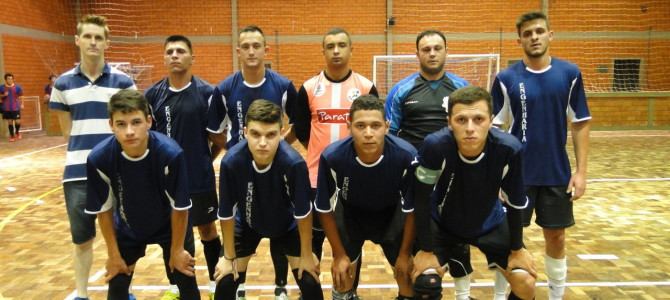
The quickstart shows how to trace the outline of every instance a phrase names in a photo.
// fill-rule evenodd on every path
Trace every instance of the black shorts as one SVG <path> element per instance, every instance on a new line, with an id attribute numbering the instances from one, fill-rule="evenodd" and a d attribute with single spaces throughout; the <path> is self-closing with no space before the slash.
<path id="1" fill-rule="evenodd" d="M 494 268 L 499 267 L 504 269 L 507 268 L 508 258 L 511 252 L 509 228 L 506 217 L 498 227 L 483 235 L 475 238 L 464 238 L 450 233 L 440 229 L 435 221 L 432 222 L 435 245 L 434 252 L 438 259 L 439 265 L 448 265 L 451 276 L 455 278 L 462 277 L 473 272 L 470 260 L 469 244 L 475 246 L 486 256 L 489 268 Z"/>
<path id="2" fill-rule="evenodd" d="M 543 228 L 554 229 L 566 228 L 574 225 L 575 223 L 573 212 L 573 204 L 571 200 L 572 194 L 565 192 L 568 186 L 530 186 L 526 188 L 526 193 L 529 200 L 528 206 L 523 211 L 523 222 L 524 226 L 529 226 L 534 210 L 536 214 L 535 223 Z"/>
<path id="3" fill-rule="evenodd" d="M 235 245 L 236 257 L 246 257 L 255 254 L 257 248 L 263 236 L 250 227 L 244 222 L 236 221 L 235 228 Z M 295 257 L 300 257 L 301 252 L 300 245 L 300 238 L 297 226 L 290 230 L 283 235 L 282 236 L 270 238 L 270 248 L 278 254 Z"/>
<path id="4" fill-rule="evenodd" d="M 351 261 L 356 261 L 360 257 L 363 245 L 366 240 L 370 241 L 381 246 L 385 256 L 390 265 L 394 267 L 402 242 L 403 232 L 405 221 L 407 215 L 402 212 L 401 204 L 381 212 L 366 212 L 358 211 L 355 213 L 349 213 L 356 208 L 344 208 L 342 201 L 338 201 L 335 208 L 334 213 L 338 229 L 339 236 L 347 254 Z"/>
<path id="5" fill-rule="evenodd" d="M 4 119 L 7 120 L 16 120 L 20 119 L 20 111 L 3 111 L 2 114 Z"/>
<path id="6" fill-rule="evenodd" d="M 193 226 L 208 224 L 217 220 L 218 202 L 216 191 L 213 190 L 208 192 L 198 193 L 191 194 L 192 206 L 189 212 L 190 219 Z"/>
<path id="7" fill-rule="evenodd" d="M 139 259 L 145 256 L 146 246 L 150 244 L 157 244 L 162 248 L 164 259 L 167 258 L 168 260 L 171 252 L 171 230 L 166 230 L 161 233 L 156 235 L 152 240 L 146 241 L 139 241 L 119 231 L 116 232 L 116 237 L 120 253 L 125 262 L 129 266 L 134 265 Z M 194 257 L 195 250 L 194 239 L 192 230 L 186 230 L 184 245 L 185 250 L 189 252 Z"/>

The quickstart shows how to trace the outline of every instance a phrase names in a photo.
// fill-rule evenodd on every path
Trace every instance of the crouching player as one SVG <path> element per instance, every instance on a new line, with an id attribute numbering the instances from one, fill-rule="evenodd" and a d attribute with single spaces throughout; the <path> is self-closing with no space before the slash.
<path id="1" fill-rule="evenodd" d="M 201 299 L 195 277 L 194 241 L 188 218 L 188 210 L 191 206 L 189 195 L 185 158 L 182 150 L 175 141 L 160 133 L 149 130 L 152 123 L 148 104 L 142 93 L 134 90 L 122 90 L 112 96 L 108 105 L 110 124 L 114 136 L 104 140 L 94 147 L 87 159 L 87 204 L 85 213 L 98 214 L 99 225 L 107 246 L 108 254 L 105 279 L 110 284 L 107 299 L 129 299 L 129 288 L 136 262 L 144 255 L 147 244 L 157 244 L 163 249 L 163 256 L 174 275 L 182 299 Z"/>
<path id="2" fill-rule="evenodd" d="M 509 299 L 534 299 L 536 272 L 532 256 L 523 246 L 522 210 L 527 204 L 522 175 L 521 144 L 516 138 L 491 127 L 492 123 L 491 95 L 479 87 L 470 86 L 457 90 L 450 95 L 448 106 L 448 127 L 427 136 L 419 152 L 419 165 L 415 173 L 416 236 L 419 250 L 414 259 L 414 289 L 418 299 L 441 299 L 441 278 L 448 259 L 468 265 L 459 245 L 464 243 L 476 246 L 486 255 L 490 268 L 498 268 L 509 282 L 512 290 Z M 463 270 L 463 277 L 472 272 L 471 268 Z M 499 201 L 500 194 L 505 202 Z"/>
<path id="3" fill-rule="evenodd" d="M 353 284 L 357 276 L 356 272 L 364 242 L 368 240 L 380 245 L 387 260 L 394 269 L 395 278 L 399 287 L 398 300 L 412 299 L 413 294 L 410 277 L 411 265 L 411 251 L 413 236 L 413 205 L 407 197 L 413 176 L 413 166 L 416 162 L 416 150 L 411 144 L 397 137 L 388 135 L 389 124 L 384 117 L 384 103 L 372 94 L 357 98 L 350 107 L 348 126 L 351 136 L 332 144 L 325 149 L 320 158 L 317 189 L 316 208 L 319 213 L 320 220 L 333 251 L 333 263 L 331 268 L 334 285 L 332 300 L 348 300 L 354 297 Z"/>
<path id="4" fill-rule="evenodd" d="M 260 99 L 252 102 L 245 117 L 244 135 L 246 140 L 241 141 L 230 149 L 222 160 L 220 168 L 220 202 L 218 215 L 222 229 L 224 254 L 217 264 L 215 275 L 217 282 L 215 300 L 234 300 L 236 291 L 250 260 L 262 238 L 269 238 L 272 249 L 277 249 L 287 257 L 294 276 L 299 286 L 303 299 L 317 300 L 324 299 L 318 277 L 316 259 L 311 250 L 312 220 L 308 173 L 305 161 L 290 145 L 281 139 L 282 115 L 281 107 L 269 101 Z"/>

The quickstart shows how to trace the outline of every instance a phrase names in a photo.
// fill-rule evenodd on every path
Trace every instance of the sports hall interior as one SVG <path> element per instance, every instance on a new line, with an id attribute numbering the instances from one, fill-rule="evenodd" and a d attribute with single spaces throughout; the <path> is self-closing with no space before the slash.
<path id="1" fill-rule="evenodd" d="M 374 80 L 382 98 L 403 73 L 417 71 L 418 63 L 413 60 L 416 34 L 425 29 L 438 29 L 445 33 L 450 57 L 445 70 L 465 77 L 474 84 L 489 88 L 495 73 L 522 58 L 522 51 L 517 42 L 515 18 L 528 11 L 542 11 L 548 14 L 554 37 L 550 50 L 551 55 L 576 63 L 581 69 L 592 117 L 587 194 L 575 203 L 576 225 L 567 231 L 568 287 L 565 299 L 670 299 L 670 203 L 670 135 L 670 0 L 511 0 L 454 1 L 448 0 L 376 0 L 360 1 L 292 0 L 152 1 L 130 0 L 4 0 L 0 12 L 0 74 L 11 72 L 27 98 L 22 116 L 24 139 L 9 144 L 4 122 L 0 130 L 0 299 L 72 299 L 74 290 L 71 243 L 61 182 L 66 147 L 56 117 L 42 101 L 49 74 L 57 75 L 73 67 L 80 57 L 74 43 L 76 20 L 84 14 L 99 14 L 109 18 L 112 45 L 106 53 L 106 61 L 117 64 L 133 76 L 141 90 L 167 74 L 162 61 L 163 41 L 170 34 L 183 34 L 193 41 L 195 60 L 192 72 L 214 85 L 239 69 L 235 50 L 238 30 L 253 23 L 263 29 L 269 49 L 265 58 L 266 66 L 292 79 L 296 88 L 323 69 L 322 35 L 332 27 L 342 27 L 351 34 L 353 47 L 352 70 Z M 359 294 L 363 299 L 392 299 L 397 292 L 391 271 L 379 247 L 366 242 Z M 160 248 L 151 246 L 138 264 L 132 291 L 140 299 L 157 299 L 167 288 Z M 267 241 L 263 241 L 247 272 L 247 299 L 272 299 L 274 276 Z M 539 273 L 537 299 L 546 299 L 546 277 L 543 273 L 544 242 L 540 228 L 534 224 L 524 230 L 525 244 L 534 256 Z M 493 275 L 480 252 L 473 250 L 473 298 L 491 299 Z M 106 287 L 103 278 L 106 249 L 100 233 L 94 243 L 94 262 L 89 288 L 92 299 L 104 299 Z M 204 300 L 207 274 L 201 244 L 196 242 L 197 275 Z M 320 273 L 326 297 L 330 297 L 330 248 L 326 245 Z M 445 299 L 452 299 L 453 281 L 445 275 Z M 289 279 L 290 297 L 297 300 L 298 291 L 293 279 Z M 574 165 L 571 139 L 566 146 Z M 214 163 L 218 171 L 219 156 Z"/>

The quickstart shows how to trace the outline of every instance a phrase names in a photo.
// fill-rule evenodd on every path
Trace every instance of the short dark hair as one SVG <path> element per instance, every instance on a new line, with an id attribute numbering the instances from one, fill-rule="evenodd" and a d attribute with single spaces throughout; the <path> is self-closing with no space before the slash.
<path id="1" fill-rule="evenodd" d="M 138 110 L 143 112 L 146 117 L 150 115 L 149 107 L 148 103 L 146 99 L 142 93 L 136 90 L 125 89 L 121 90 L 112 96 L 108 104 L 108 110 L 110 118 L 111 119 L 114 113 L 118 112 L 127 113 L 133 112 Z"/>
<path id="2" fill-rule="evenodd" d="M 373 95 L 368 94 L 368 95 L 359 96 L 359 97 L 355 99 L 350 107 L 349 114 L 349 121 L 353 120 L 354 112 L 362 110 L 376 110 L 381 112 L 383 117 L 385 112 L 384 109 L 384 102 L 377 97 Z"/>
<path id="3" fill-rule="evenodd" d="M 338 27 L 333 27 L 335 28 L 331 28 L 323 37 L 322 42 L 322 46 L 324 46 L 326 36 L 335 35 L 342 33 L 346 35 L 350 47 L 352 44 L 352 43 L 350 35 L 345 29 Z"/>
<path id="4" fill-rule="evenodd" d="M 479 101 L 485 101 L 487 105 L 489 111 L 492 115 L 492 97 L 490 93 L 486 90 L 480 87 L 476 86 L 468 86 L 457 89 L 449 95 L 448 104 L 448 117 L 451 117 L 453 109 L 453 107 L 457 104 L 471 105 Z"/>
<path id="5" fill-rule="evenodd" d="M 180 42 L 184 42 L 187 46 L 189 50 L 189 52 L 193 53 L 191 41 L 185 36 L 181 35 L 172 35 L 168 37 L 167 37 L 164 43 L 164 49 L 166 45 L 167 46 L 168 43 Z"/>
<path id="6" fill-rule="evenodd" d="M 529 12 L 524 14 L 517 18 L 516 24 L 517 32 L 520 37 L 521 33 L 521 27 L 527 22 L 538 19 L 541 19 L 545 21 L 547 26 L 547 29 L 549 29 L 549 21 L 547 17 L 544 13 L 536 11 L 532 11 L 534 12 Z"/>
<path id="7" fill-rule="evenodd" d="M 416 49 L 419 50 L 419 43 L 421 39 L 427 36 L 436 35 L 437 35 L 444 41 L 444 45 L 446 49 L 446 38 L 444 34 L 440 31 L 439 30 L 429 29 L 431 30 L 427 30 L 423 31 L 417 35 L 416 42 Z"/>
<path id="8" fill-rule="evenodd" d="M 265 37 L 263 32 L 260 27 L 259 27 L 256 25 L 248 25 L 241 29 L 238 36 L 244 33 L 249 32 L 256 32 L 260 33 L 263 39 L 263 43 L 265 46 Z"/>
<path id="9" fill-rule="evenodd" d="M 8 77 L 13 77 L 15 76 L 11 73 L 5 73 L 4 78 L 6 81 Z"/>
<path id="10" fill-rule="evenodd" d="M 247 126 L 251 121 L 255 121 L 270 124 L 279 124 L 282 128 L 282 110 L 280 106 L 268 100 L 262 99 L 257 99 L 252 102 L 247 111 L 245 118 L 245 126 Z"/>

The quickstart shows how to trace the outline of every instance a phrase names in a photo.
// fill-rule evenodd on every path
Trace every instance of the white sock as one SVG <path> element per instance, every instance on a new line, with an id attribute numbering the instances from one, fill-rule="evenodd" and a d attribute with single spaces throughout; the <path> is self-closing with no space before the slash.
<path id="1" fill-rule="evenodd" d="M 506 294 L 507 292 L 508 283 L 502 272 L 498 270 L 494 270 L 495 275 L 494 286 L 494 300 L 506 300 L 507 298 Z"/>
<path id="2" fill-rule="evenodd" d="M 77 293 L 77 297 L 88 298 L 87 286 L 88 288 L 88 281 L 93 260 L 93 247 L 92 249 L 93 240 L 91 240 L 79 245 L 75 245 L 74 250 L 74 264 L 75 282 Z"/>
<path id="3" fill-rule="evenodd" d="M 470 275 L 467 275 L 462 277 L 454 278 L 455 292 L 455 299 L 458 300 L 468 300 L 470 295 Z"/>
<path id="4" fill-rule="evenodd" d="M 557 300 L 562 299 L 565 291 L 565 286 L 567 275 L 567 257 L 560 259 L 556 259 L 545 255 L 545 271 L 547 275 L 548 279 L 549 293 L 548 295 L 550 300 Z"/>
<path id="5" fill-rule="evenodd" d="M 209 284 L 209 290 L 211 294 L 215 293 L 216 287 L 216 282 L 214 281 L 210 281 Z"/>

